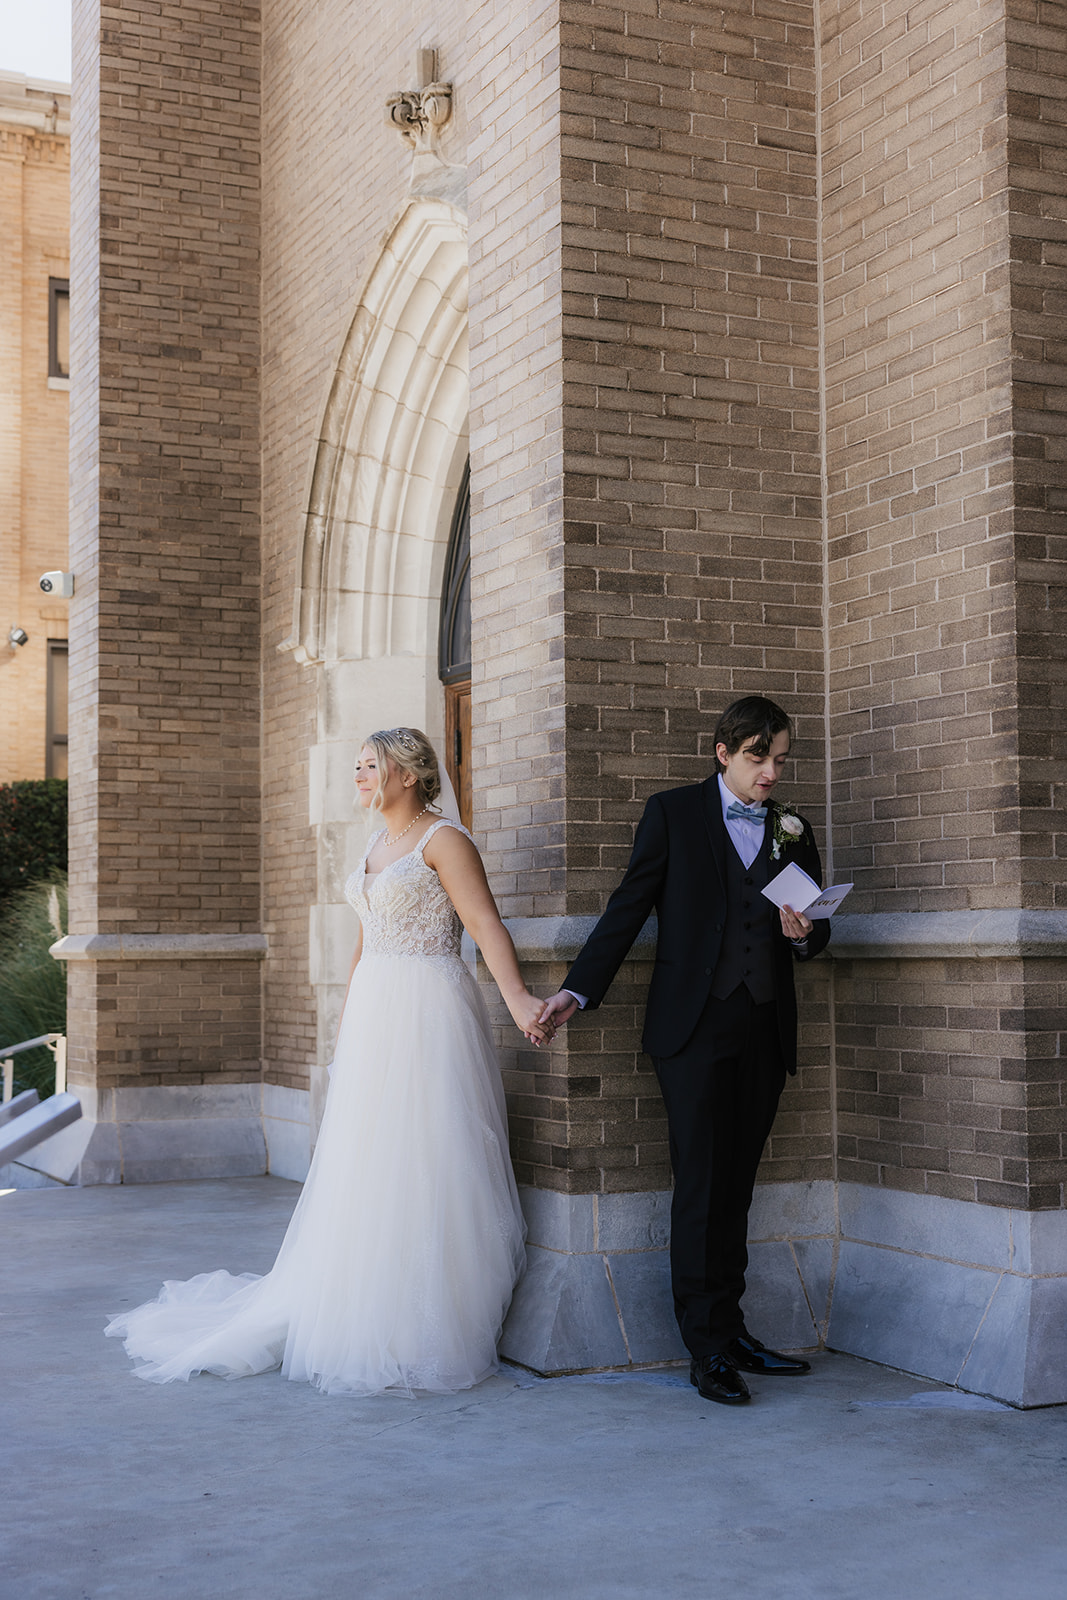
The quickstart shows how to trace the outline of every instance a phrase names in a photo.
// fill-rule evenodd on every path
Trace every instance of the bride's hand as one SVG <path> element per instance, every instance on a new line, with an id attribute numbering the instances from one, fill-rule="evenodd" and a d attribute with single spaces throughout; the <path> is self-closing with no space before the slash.
<path id="1" fill-rule="evenodd" d="M 544 1008 L 544 1002 L 533 996 L 527 990 L 507 1001 L 509 1011 L 519 1030 L 536 1046 L 552 1038 L 556 1029 L 551 1021 L 540 1022 L 541 1013 Z"/>

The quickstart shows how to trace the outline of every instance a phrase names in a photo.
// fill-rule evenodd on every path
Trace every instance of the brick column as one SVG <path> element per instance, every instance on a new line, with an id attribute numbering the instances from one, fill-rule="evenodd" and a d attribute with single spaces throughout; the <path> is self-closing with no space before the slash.
<path id="1" fill-rule="evenodd" d="M 842 5 L 824 39 L 826 358 L 833 810 L 837 873 L 858 885 L 835 934 L 841 1255 L 829 1337 L 836 1346 L 1026 1404 L 1064 1399 L 1064 1197 L 1063 956 L 1067 951 L 1062 830 L 1065 473 L 1056 311 L 1067 283 L 1056 149 L 1063 144 L 1067 52 L 1061 30 L 1033 10 L 1007 19 L 1000 3 L 919 14 L 901 2 L 871 14 Z"/>
<path id="2" fill-rule="evenodd" d="M 78 587 L 71 613 L 71 933 L 60 952 L 70 963 L 70 1084 L 82 1098 L 87 1118 L 36 1162 L 56 1176 L 103 1182 L 264 1171 L 260 1102 L 259 833 L 258 8 L 167 0 L 160 5 L 79 5 L 76 37 L 72 295 L 74 326 L 72 564 Z"/>
<path id="3" fill-rule="evenodd" d="M 818 817 L 829 754 L 830 870 L 857 883 L 830 957 L 802 978 L 804 1070 L 784 1102 L 753 1213 L 755 1315 L 772 1340 L 834 1345 L 1029 1404 L 1062 1398 L 1064 1112 L 1061 960 L 1067 949 L 1059 850 L 1064 469 L 1056 320 L 1066 267 L 1057 189 L 1066 55 L 1061 37 L 1038 17 L 1007 21 L 999 0 L 979 9 L 823 8 L 796 5 L 774 15 L 565 4 L 520 35 L 484 7 L 474 25 L 472 224 L 477 779 L 488 861 L 536 986 L 553 990 L 623 867 L 643 798 L 708 771 L 713 714 L 736 692 L 762 688 L 799 714 L 797 799 Z M 674 1353 L 662 1259 L 667 1172 L 659 1098 L 636 1046 L 651 930 L 598 1011 L 551 1052 L 508 1055 L 515 1151 L 531 1223 L 531 1267 L 505 1335 L 505 1351 L 534 1366 L 611 1365 Z"/>
<path id="4" fill-rule="evenodd" d="M 716 714 L 738 692 L 771 692 L 798 714 L 805 784 L 790 786 L 802 804 L 819 796 L 823 696 L 814 63 L 811 10 L 753 20 L 749 6 L 682 16 L 669 7 L 562 6 L 517 23 L 486 5 L 471 22 L 472 521 L 477 812 L 488 866 L 535 986 L 554 991 L 624 867 L 643 802 L 654 791 L 707 776 Z M 505 1352 L 540 1369 L 646 1361 L 678 1353 L 664 1254 L 669 1168 L 659 1089 L 637 1042 L 652 942 L 644 940 L 613 987 L 609 1003 L 540 1055 L 505 1042 L 514 1151 L 531 1227 L 531 1266 L 507 1327 Z M 830 1177 L 826 1027 L 806 1033 L 811 1056 L 782 1121 L 776 1177 Z"/>

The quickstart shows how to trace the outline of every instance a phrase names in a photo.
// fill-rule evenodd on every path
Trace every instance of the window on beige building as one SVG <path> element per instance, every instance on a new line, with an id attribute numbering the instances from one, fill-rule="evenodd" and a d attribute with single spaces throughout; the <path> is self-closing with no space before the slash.
<path id="1" fill-rule="evenodd" d="M 49 278 L 49 378 L 69 378 L 70 372 L 69 344 L 70 340 L 70 316 L 69 279 Z"/>

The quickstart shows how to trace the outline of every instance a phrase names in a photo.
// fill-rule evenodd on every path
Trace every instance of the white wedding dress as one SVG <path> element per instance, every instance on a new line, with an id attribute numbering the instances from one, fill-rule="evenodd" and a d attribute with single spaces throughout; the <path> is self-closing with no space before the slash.
<path id="1" fill-rule="evenodd" d="M 513 1289 L 524 1265 L 524 1227 L 508 1153 L 503 1089 L 485 1005 L 460 952 L 461 924 L 422 848 L 440 827 L 455 825 L 444 818 L 429 829 L 417 847 L 368 880 L 365 863 L 376 833 L 345 889 L 363 924 L 363 948 L 345 1007 L 321 1131 L 309 1174 L 274 1266 L 265 1277 L 216 1271 L 165 1285 L 158 1299 L 111 1319 L 106 1332 L 124 1339 L 141 1377 L 160 1384 L 204 1371 L 232 1379 L 276 1368 L 332 1394 L 460 1390 L 475 1385 L 497 1369 L 496 1344 Z"/>

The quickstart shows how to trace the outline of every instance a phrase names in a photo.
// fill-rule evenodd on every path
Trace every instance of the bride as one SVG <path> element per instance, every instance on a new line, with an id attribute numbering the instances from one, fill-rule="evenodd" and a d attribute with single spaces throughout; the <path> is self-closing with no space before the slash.
<path id="1" fill-rule="evenodd" d="M 217 1271 L 165 1284 L 159 1298 L 110 1320 L 106 1333 L 124 1338 L 139 1377 L 162 1383 L 204 1372 L 235 1378 L 275 1368 L 333 1394 L 462 1390 L 496 1370 L 496 1344 L 512 1292 L 524 1265 L 524 1227 L 508 1153 L 503 1091 L 484 1002 L 460 952 L 461 924 L 472 934 L 517 1026 L 537 1045 L 552 1034 L 552 1025 L 537 1022 L 543 1005 L 523 985 L 513 945 L 499 917 L 477 850 L 465 829 L 436 806 L 443 776 L 433 747 L 419 730 L 404 727 L 371 734 L 360 752 L 354 773 L 359 803 L 382 819 L 345 889 L 362 922 L 344 1005 L 323 1122 L 309 1174 L 273 1268 L 265 1277 Z"/>

